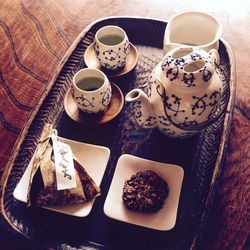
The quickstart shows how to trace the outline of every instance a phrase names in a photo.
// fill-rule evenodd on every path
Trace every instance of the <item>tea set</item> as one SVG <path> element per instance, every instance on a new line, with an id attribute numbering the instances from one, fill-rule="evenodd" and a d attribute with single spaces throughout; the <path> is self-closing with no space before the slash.
<path id="1" fill-rule="evenodd" d="M 150 128 L 157 127 L 166 137 L 183 138 L 191 136 L 207 126 L 211 121 L 215 121 L 221 112 L 220 104 L 222 95 L 223 87 L 217 68 L 220 63 L 220 57 L 218 52 L 219 42 L 222 32 L 222 26 L 217 19 L 205 13 L 192 11 L 180 13 L 170 19 L 165 31 L 163 43 L 163 51 L 165 55 L 161 61 L 156 65 L 149 77 L 147 82 L 143 87 L 131 90 L 125 97 L 126 102 L 133 102 L 136 121 L 142 128 Z M 88 47 L 84 56 L 85 63 L 88 67 L 77 72 L 73 79 L 73 90 L 71 96 L 78 109 L 82 112 L 101 117 L 108 111 L 112 102 L 114 86 L 119 89 L 115 84 L 110 82 L 109 78 L 113 76 L 120 76 L 129 72 L 135 67 L 138 59 L 138 53 L 135 47 L 131 44 L 125 31 L 121 27 L 108 25 L 101 28 L 96 32 L 93 44 Z M 120 95 L 122 106 L 124 101 L 121 90 Z M 133 60 L 128 60 L 132 53 Z"/>

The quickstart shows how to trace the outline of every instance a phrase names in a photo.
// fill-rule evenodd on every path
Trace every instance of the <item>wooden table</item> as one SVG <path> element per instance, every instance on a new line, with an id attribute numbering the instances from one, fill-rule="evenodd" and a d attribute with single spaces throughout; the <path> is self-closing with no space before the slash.
<path id="1" fill-rule="evenodd" d="M 71 44 L 83 28 L 93 21 L 99 18 L 118 15 L 135 16 L 141 16 L 168 20 L 172 16 L 180 11 L 191 10 L 205 11 L 220 19 L 224 28 L 223 37 L 231 46 L 235 53 L 237 70 L 236 74 L 237 88 L 236 102 L 226 163 L 215 202 L 215 208 L 212 214 L 216 217 L 211 224 L 211 234 L 207 236 L 207 249 L 241 249 L 246 245 L 247 237 L 250 231 L 249 226 L 250 217 L 247 213 L 249 206 L 250 194 L 249 190 L 250 184 L 249 154 L 250 150 L 249 134 L 250 128 L 250 103 L 249 92 L 250 66 L 249 53 L 250 21 L 249 17 L 250 7 L 249 1 L 242 0 L 230 2 L 225 0 L 219 1 L 214 0 L 203 2 L 194 0 L 182 3 L 173 0 L 163 1 L 144 1 L 136 0 L 132 1 L 110 0 L 95 1 L 79 0 L 70 1 L 64 0 L 51 1 L 47 0 L 6 0 L 0 2 L 0 96 L 0 168 L 2 173 L 11 163 L 10 159 L 19 147 L 19 137 L 23 130 L 29 125 L 30 119 L 46 88 L 51 82 L 58 65 Z"/>

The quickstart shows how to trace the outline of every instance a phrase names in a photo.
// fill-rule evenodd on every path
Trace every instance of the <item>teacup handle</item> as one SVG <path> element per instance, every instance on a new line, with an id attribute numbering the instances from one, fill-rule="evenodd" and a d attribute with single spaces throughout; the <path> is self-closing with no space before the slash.
<path id="1" fill-rule="evenodd" d="M 208 53 L 213 59 L 215 64 L 219 65 L 220 63 L 220 58 L 219 54 L 216 49 L 211 49 Z"/>

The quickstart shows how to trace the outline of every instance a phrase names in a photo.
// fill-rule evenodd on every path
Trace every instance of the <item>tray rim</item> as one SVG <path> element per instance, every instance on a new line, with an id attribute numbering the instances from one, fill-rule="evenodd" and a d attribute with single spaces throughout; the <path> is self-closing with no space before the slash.
<path id="1" fill-rule="evenodd" d="M 27 135 L 33 121 L 45 100 L 67 61 L 81 40 L 93 26 L 103 21 L 111 19 L 136 19 L 161 22 L 167 25 L 168 21 L 163 19 L 154 18 L 138 16 L 109 16 L 103 18 L 97 19 L 87 25 L 79 34 L 65 53 L 55 70 L 44 91 L 42 98 L 38 102 L 32 113 L 23 128 L 14 146 L 12 154 L 6 165 L 0 181 L 0 224 L 5 226 L 9 232 L 15 233 L 18 236 L 22 235 L 26 240 L 33 241 L 33 239 L 29 237 L 12 224 L 7 215 L 4 206 L 4 201 L 5 190 L 8 180 L 8 178 L 12 170 L 22 144 Z M 216 188 L 218 187 L 219 178 L 223 170 L 228 141 L 229 141 L 230 127 L 233 114 L 235 95 L 236 90 L 235 83 L 236 82 L 235 59 L 234 53 L 228 42 L 227 42 L 222 38 L 219 39 L 225 46 L 229 58 L 230 72 L 230 80 L 229 84 L 230 88 L 230 95 L 223 124 L 223 129 L 221 137 L 221 140 L 211 182 L 209 188 L 204 210 L 201 216 L 201 221 L 207 221 L 210 211 L 206 211 L 208 204 L 214 196 L 216 192 Z M 190 249 L 196 249 L 199 239 L 203 236 L 197 231 L 191 245 Z"/>
<path id="2" fill-rule="evenodd" d="M 228 43 L 224 39 L 220 39 L 224 44 L 228 52 L 229 59 L 230 65 L 230 85 L 229 83 L 230 91 L 230 95 L 226 110 L 226 112 L 223 124 L 227 124 L 223 128 L 220 145 L 219 147 L 218 154 L 209 189 L 208 195 L 205 204 L 205 208 L 202 214 L 201 219 L 201 223 L 202 221 L 206 224 L 212 208 L 209 209 L 209 212 L 207 209 L 209 205 L 209 201 L 213 203 L 215 194 L 219 184 L 220 177 L 223 171 L 225 163 L 225 157 L 227 150 L 229 139 L 231 123 L 233 116 L 234 105 L 236 92 L 236 73 L 235 56 L 232 49 Z M 202 230 L 199 230 L 196 234 L 191 245 L 190 249 L 194 249 L 197 247 L 198 241 L 202 236 L 201 234 Z"/>

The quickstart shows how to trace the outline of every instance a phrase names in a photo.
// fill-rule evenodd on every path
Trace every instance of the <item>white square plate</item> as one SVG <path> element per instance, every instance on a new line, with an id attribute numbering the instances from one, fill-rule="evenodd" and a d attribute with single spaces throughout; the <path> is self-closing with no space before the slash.
<path id="1" fill-rule="evenodd" d="M 129 155 L 124 154 L 119 158 L 114 175 L 104 206 L 104 212 L 108 217 L 128 223 L 163 231 L 172 229 L 175 225 L 180 194 L 184 173 L 183 169 L 180 166 L 152 161 Z M 134 174 L 143 170 L 151 170 L 153 171 L 166 181 L 169 187 L 169 193 L 162 208 L 157 213 L 144 213 L 132 211 L 126 208 L 122 201 L 122 197 L 124 182 Z"/>
<path id="2" fill-rule="evenodd" d="M 110 150 L 106 147 L 93 145 L 79 142 L 59 137 L 59 140 L 70 145 L 73 152 L 85 169 L 95 182 L 97 186 L 100 186 L 109 158 L 110 154 Z M 94 203 L 94 200 L 86 203 L 71 204 L 65 205 L 47 206 L 43 208 L 70 215 L 79 217 L 83 217 L 87 216 L 90 212 Z M 31 174 L 32 164 L 34 155 L 31 160 L 20 181 L 16 187 L 13 194 L 14 198 L 18 200 L 27 203 L 27 194 L 30 175 Z"/>

